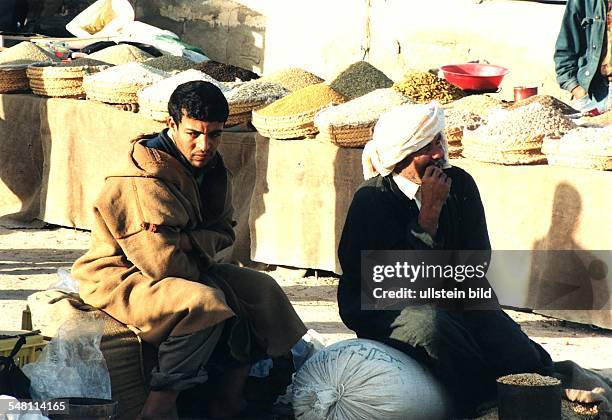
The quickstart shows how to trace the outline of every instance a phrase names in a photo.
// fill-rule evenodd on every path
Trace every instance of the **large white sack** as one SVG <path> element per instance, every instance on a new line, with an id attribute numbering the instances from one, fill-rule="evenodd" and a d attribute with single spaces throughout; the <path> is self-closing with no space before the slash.
<path id="1" fill-rule="evenodd" d="M 448 418 L 450 411 L 450 400 L 440 384 L 429 371 L 404 353 L 376 341 L 361 339 L 352 339 L 339 342 L 321 350 L 311 357 L 297 373 L 293 385 L 293 405 L 296 420 L 367 420 L 378 419 L 393 420 L 427 419 L 431 420 Z"/>

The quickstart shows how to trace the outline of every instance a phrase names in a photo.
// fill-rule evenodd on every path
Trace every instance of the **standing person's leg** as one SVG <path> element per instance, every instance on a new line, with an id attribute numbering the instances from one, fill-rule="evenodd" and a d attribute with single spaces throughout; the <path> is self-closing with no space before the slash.
<path id="1" fill-rule="evenodd" d="M 209 360 L 223 332 L 224 322 L 196 333 L 177 337 L 168 337 L 160 346 L 158 352 L 158 363 L 151 375 L 150 387 L 151 391 L 146 401 L 140 416 L 141 419 L 173 419 L 178 418 L 176 407 L 176 401 L 179 392 L 205 382 L 208 380 L 208 374 L 205 367 Z"/>

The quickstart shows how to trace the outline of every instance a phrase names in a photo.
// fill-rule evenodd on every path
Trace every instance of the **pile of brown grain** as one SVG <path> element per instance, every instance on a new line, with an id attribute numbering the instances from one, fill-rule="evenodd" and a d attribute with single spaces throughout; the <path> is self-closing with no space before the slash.
<path id="1" fill-rule="evenodd" d="M 221 82 L 244 82 L 259 79 L 259 75 L 249 70 L 228 64 L 221 63 L 213 60 L 208 60 L 193 66 L 193 68 L 204 73 Z"/>
<path id="2" fill-rule="evenodd" d="M 306 87 L 322 83 L 324 80 L 312 73 L 300 68 L 293 67 L 285 69 L 263 76 L 260 80 L 277 84 L 292 92 L 293 92 Z"/>
<path id="3" fill-rule="evenodd" d="M 459 99 L 465 96 L 464 92 L 460 89 L 447 81 L 429 72 L 417 71 L 410 71 L 404 76 L 403 80 L 394 84 L 393 88 L 412 99 L 416 103 L 427 103 L 436 100 L 443 104 Z"/>

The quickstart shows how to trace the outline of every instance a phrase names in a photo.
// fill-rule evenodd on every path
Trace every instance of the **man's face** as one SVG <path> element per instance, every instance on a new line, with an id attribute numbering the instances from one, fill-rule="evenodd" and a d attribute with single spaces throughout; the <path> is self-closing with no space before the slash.
<path id="1" fill-rule="evenodd" d="M 426 168 L 432 165 L 440 165 L 444 156 L 444 151 L 442 145 L 442 134 L 438 133 L 430 143 L 419 150 L 413 153 L 406 158 L 404 167 L 399 169 L 399 174 L 418 184 L 421 184 Z"/>
<path id="2" fill-rule="evenodd" d="M 171 116 L 168 120 L 168 125 L 171 131 L 173 139 L 179 150 L 194 168 L 203 168 L 214 156 L 220 143 L 224 124 L 220 122 L 212 122 L 197 120 L 183 115 L 181 122 L 177 125 Z"/>

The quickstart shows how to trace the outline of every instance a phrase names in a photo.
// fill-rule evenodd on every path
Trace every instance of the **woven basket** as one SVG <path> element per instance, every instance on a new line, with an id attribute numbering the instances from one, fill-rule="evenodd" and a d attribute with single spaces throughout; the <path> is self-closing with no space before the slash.
<path id="1" fill-rule="evenodd" d="M 353 126 L 336 126 L 330 125 L 317 127 L 320 133 L 319 137 L 336 145 L 341 147 L 356 148 L 365 146 L 372 138 L 375 124 L 369 124 L 371 125 Z"/>
<path id="2" fill-rule="evenodd" d="M 156 109 L 152 109 L 145 106 L 139 103 L 139 108 L 138 113 L 142 115 L 147 118 L 160 122 L 166 122 L 169 115 L 167 111 L 164 111 Z"/>
<path id="3" fill-rule="evenodd" d="M 229 114 L 234 115 L 248 113 L 252 112 L 252 111 L 265 105 L 265 101 L 255 101 L 253 102 L 229 103 Z"/>
<path id="4" fill-rule="evenodd" d="M 227 121 L 225 122 L 225 126 L 232 126 L 250 122 L 252 117 L 252 113 L 250 112 L 244 112 L 246 113 L 238 114 L 230 114 L 228 117 Z"/>
<path id="5" fill-rule="evenodd" d="M 4 93 L 25 91 L 29 90 L 29 86 L 26 73 L 27 65 L 10 66 L 7 65 L 0 67 L 0 93 Z"/>
<path id="6" fill-rule="evenodd" d="M 524 150 L 516 151 L 495 149 L 493 148 L 476 147 L 465 144 L 462 153 L 463 156 L 479 161 L 495 163 L 507 165 L 522 165 L 546 163 L 546 156 L 537 150 Z"/>
<path id="7" fill-rule="evenodd" d="M 89 90 L 85 89 L 87 99 L 113 104 L 138 104 L 138 99 L 136 93 L 121 92 L 123 93 L 107 93 L 94 90 Z"/>
<path id="8" fill-rule="evenodd" d="M 299 114 L 277 117 L 264 116 L 254 110 L 252 114 L 252 123 L 261 135 L 265 137 L 277 139 L 290 139 L 306 137 L 312 137 L 318 133 L 318 129 L 314 126 L 314 118 L 316 113 L 327 107 L 324 107 Z"/>
<path id="9" fill-rule="evenodd" d="M 43 63 L 39 64 L 35 64 L 28 66 L 27 73 L 28 78 L 43 79 L 65 79 L 82 78 L 86 75 L 93 74 L 111 67 L 107 65 L 93 66 L 71 66 L 73 67 L 58 66 L 58 63 Z"/>
<path id="10" fill-rule="evenodd" d="M 566 166 L 577 168 L 604 170 L 612 170 L 612 156 L 597 156 L 579 155 L 546 154 L 549 165 Z"/>

